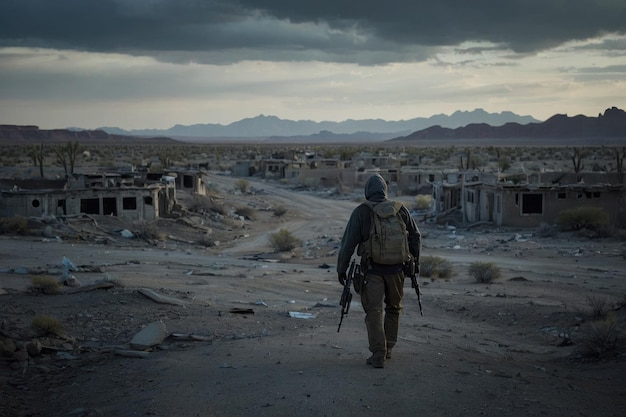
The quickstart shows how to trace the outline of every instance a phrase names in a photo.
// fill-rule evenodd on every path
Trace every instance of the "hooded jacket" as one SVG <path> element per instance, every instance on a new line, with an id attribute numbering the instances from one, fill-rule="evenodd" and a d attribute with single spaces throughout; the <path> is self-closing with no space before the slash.
<path id="1" fill-rule="evenodd" d="M 351 258 L 359 244 L 368 240 L 371 226 L 371 210 L 363 203 L 354 209 L 349 219 L 343 234 L 341 245 L 339 250 L 337 264 L 337 272 L 341 274 L 346 272 L 349 266 Z M 409 249 L 412 255 L 419 261 L 421 246 L 421 234 L 415 221 L 411 216 L 407 208 L 403 205 L 399 213 L 407 226 L 409 245 Z M 378 174 L 374 174 L 367 179 L 364 188 L 365 198 L 371 202 L 377 203 L 388 200 L 387 195 L 387 185 L 383 177 Z"/>

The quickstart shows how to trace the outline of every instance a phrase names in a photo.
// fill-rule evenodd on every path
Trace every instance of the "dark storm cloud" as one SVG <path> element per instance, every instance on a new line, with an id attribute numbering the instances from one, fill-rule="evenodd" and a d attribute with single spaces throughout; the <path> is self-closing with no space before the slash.
<path id="1" fill-rule="evenodd" d="M 485 41 L 500 44 L 517 52 L 531 52 L 554 46 L 573 39 L 583 39 L 611 32 L 626 33 L 626 7 L 623 0 L 440 0 L 427 2 L 411 0 L 360 1 L 320 0 L 315 1 L 271 0 L 3 0 L 0 4 L 0 46 L 29 46 L 153 55 L 170 60 L 233 61 L 244 59 L 348 61 L 363 63 L 373 63 L 400 60 L 410 61 L 423 59 L 429 48 L 456 45 L 464 41 Z"/>
<path id="2" fill-rule="evenodd" d="M 607 32 L 624 32 L 626 28 L 626 4 L 621 0 L 440 0 L 425 1 L 399 0 L 374 1 L 370 0 L 348 1 L 321 0 L 304 4 L 287 0 L 239 0 L 247 6 L 260 8 L 280 18 L 289 18 L 295 21 L 327 21 L 339 27 L 349 22 L 358 22 L 360 27 L 371 30 L 379 36 L 402 43 L 414 43 L 430 45 L 454 45 L 466 40 L 500 42 L 507 44 L 516 51 L 532 51 L 574 39 L 583 39 Z"/>

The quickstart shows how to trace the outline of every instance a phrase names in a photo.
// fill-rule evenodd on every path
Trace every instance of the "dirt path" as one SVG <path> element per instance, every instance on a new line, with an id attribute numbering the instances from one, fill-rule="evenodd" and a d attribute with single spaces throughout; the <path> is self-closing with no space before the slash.
<path id="1" fill-rule="evenodd" d="M 356 297 L 338 333 L 340 288 L 334 270 L 335 250 L 355 200 L 329 199 L 260 182 L 251 184 L 259 193 L 256 198 L 287 205 L 290 214 L 284 219 L 265 218 L 246 226 L 247 236 L 216 249 L 171 243 L 161 246 L 128 247 L 88 243 L 45 241 L 39 238 L 0 239 L 0 272 L 3 287 L 12 290 L 0 298 L 3 328 L 6 332 L 20 322 L 26 328 L 33 315 L 45 313 L 61 319 L 68 333 L 77 338 L 78 351 L 43 355 L 24 364 L 6 363 L 1 374 L 5 415 L 42 416 L 300 416 L 474 416 L 626 416 L 626 391 L 624 357 L 624 308 L 615 311 L 621 347 L 597 360 L 583 360 L 578 353 L 592 321 L 587 298 L 592 296 L 622 303 L 626 292 L 626 262 L 621 255 L 624 244 L 610 240 L 514 238 L 521 231 L 501 230 L 456 230 L 454 239 L 447 228 L 424 224 L 424 253 L 450 259 L 456 272 L 451 279 L 422 280 L 424 316 L 420 316 L 415 294 L 407 281 L 399 343 L 385 369 L 368 368 L 364 362 L 368 354 L 362 311 Z M 25 293 L 30 277 L 7 271 L 18 266 L 57 268 L 63 255 L 80 265 L 104 265 L 102 273 L 76 272 L 78 279 L 87 284 L 107 274 L 115 277 L 125 286 L 111 290 L 70 295 L 36 296 Z M 205 335 L 208 341 L 167 340 L 145 358 L 136 359 L 114 355 L 111 347 L 126 344 L 141 327 L 155 320 L 164 321 L 169 332 Z M 268 253 L 267 235 L 285 227 L 305 242 L 304 248 L 289 256 L 256 257 Z M 491 260 L 503 269 L 503 278 L 492 284 L 477 284 L 467 273 L 467 265 L 476 260 Z M 185 301 L 185 306 L 159 305 L 136 292 L 145 286 Z M 232 178 L 214 179 L 224 191 L 232 189 Z M 232 308 L 252 309 L 255 314 L 233 314 Z M 291 318 L 290 313 L 310 313 L 311 318 Z M 251 196 L 230 196 L 239 205 Z"/>

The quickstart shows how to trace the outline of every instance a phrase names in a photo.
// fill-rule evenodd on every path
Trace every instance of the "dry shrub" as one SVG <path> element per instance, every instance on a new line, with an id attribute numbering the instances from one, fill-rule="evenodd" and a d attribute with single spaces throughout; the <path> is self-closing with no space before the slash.
<path id="1" fill-rule="evenodd" d="M 235 214 L 243 217 L 249 220 L 255 220 L 256 218 L 256 212 L 254 208 L 247 206 L 240 206 L 242 207 L 237 207 L 234 212 Z"/>
<path id="2" fill-rule="evenodd" d="M 11 217 L 4 217 L 0 218 L 0 234 L 24 234 L 27 229 L 28 222 L 26 218 L 19 216 L 13 216 Z"/>
<path id="3" fill-rule="evenodd" d="M 581 339 L 582 355 L 590 357 L 599 357 L 603 355 L 617 350 L 619 337 L 620 337 L 617 317 L 614 311 L 606 314 L 603 319 L 594 321 L 587 324 L 584 328 Z"/>
<path id="4" fill-rule="evenodd" d="M 227 214 L 226 210 L 222 204 L 216 201 L 212 198 L 207 196 L 201 195 L 194 195 L 191 201 L 187 206 L 188 210 L 195 212 L 199 212 L 208 211 L 223 215 Z"/>
<path id="5" fill-rule="evenodd" d="M 593 296 L 589 296 L 585 299 L 591 308 L 594 319 L 600 319 L 605 317 L 612 308 L 611 303 L 605 298 L 597 297 Z"/>
<path id="6" fill-rule="evenodd" d="M 448 278 L 452 276 L 452 266 L 451 262 L 443 258 L 436 256 L 420 256 L 420 275 L 424 277 L 437 278 Z"/>
<path id="7" fill-rule="evenodd" d="M 286 207 L 282 205 L 279 205 L 275 207 L 273 211 L 274 212 L 274 216 L 279 217 L 280 217 L 284 216 L 287 212 L 288 211 Z"/>
<path id="8" fill-rule="evenodd" d="M 269 240 L 272 247 L 277 251 L 282 252 L 289 251 L 295 248 L 301 244 L 301 241 L 292 234 L 289 230 L 285 229 L 280 229 L 278 232 L 270 235 Z"/>
<path id="9" fill-rule="evenodd" d="M 501 277 L 501 272 L 499 268 L 492 262 L 473 262 L 469 267 L 469 274 L 474 277 L 477 282 L 482 283 L 490 283 L 497 279 Z"/>
<path id="10" fill-rule="evenodd" d="M 112 284 L 116 287 L 124 287 L 124 283 L 121 280 L 115 273 L 112 273 L 106 272 L 103 277 L 99 282 Z"/>
<path id="11" fill-rule="evenodd" d="M 166 239 L 166 235 L 163 231 L 159 230 L 158 225 L 156 221 L 147 222 L 141 221 L 135 224 L 136 229 L 135 234 L 137 237 L 142 238 L 148 240 L 155 240 L 162 241 Z"/>
<path id="12" fill-rule="evenodd" d="M 50 335 L 61 336 L 63 333 L 61 322 L 57 319 L 53 317 L 45 315 L 38 315 L 33 318 L 31 322 L 31 328 L 36 332 L 41 335 Z"/>
<path id="13" fill-rule="evenodd" d="M 606 229 L 610 221 L 610 217 L 601 207 L 576 207 L 571 209 L 565 210 L 558 214 L 556 222 L 559 226 L 566 230 L 580 231 L 581 230 L 592 230 L 590 231 L 600 232 Z"/>
<path id="14" fill-rule="evenodd" d="M 425 210 L 430 209 L 432 201 L 432 196 L 430 195 L 425 195 L 421 194 L 416 196 L 416 208 L 419 210 Z"/>
<path id="15" fill-rule="evenodd" d="M 239 179 L 234 183 L 235 189 L 236 189 L 240 191 L 242 193 L 248 193 L 250 189 L 250 182 L 244 179 Z"/>
<path id="16" fill-rule="evenodd" d="M 547 224 L 549 223 L 542 222 L 537 229 L 535 233 L 536 236 L 541 237 L 557 237 L 558 235 L 558 228 L 553 225 Z"/>
<path id="17" fill-rule="evenodd" d="M 36 276 L 31 279 L 31 289 L 37 292 L 45 294 L 60 294 L 62 286 L 60 282 L 56 278 L 49 276 Z"/>
<path id="18" fill-rule="evenodd" d="M 210 233 L 206 233 L 201 236 L 199 243 L 206 247 L 213 247 L 218 245 L 218 244 L 213 238 L 212 234 Z"/>

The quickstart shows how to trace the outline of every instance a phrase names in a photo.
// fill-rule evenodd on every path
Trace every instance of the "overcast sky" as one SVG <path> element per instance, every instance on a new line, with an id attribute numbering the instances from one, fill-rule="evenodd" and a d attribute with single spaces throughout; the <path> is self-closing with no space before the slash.
<path id="1" fill-rule="evenodd" d="M 492 112 L 511 111 L 543 120 L 555 114 L 596 116 L 613 105 L 626 110 L 626 2 L 622 0 L 348 0 L 0 0 L 0 124 L 33 124 L 45 128 L 118 126 L 125 129 L 158 128 L 204 123 L 226 124 L 261 114 L 295 120 L 336 121 L 372 118 L 398 120 L 479 108 Z"/>

